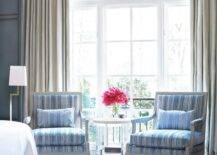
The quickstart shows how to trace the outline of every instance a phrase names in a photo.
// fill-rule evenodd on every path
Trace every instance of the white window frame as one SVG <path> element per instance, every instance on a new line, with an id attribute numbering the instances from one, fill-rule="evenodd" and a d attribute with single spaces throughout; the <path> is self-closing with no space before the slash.
<path id="1" fill-rule="evenodd" d="M 158 36 L 157 40 L 158 46 L 158 73 L 157 75 L 159 83 L 158 84 L 159 90 L 164 90 L 167 86 L 168 76 L 166 72 L 165 71 L 165 66 L 164 58 L 165 54 L 164 49 L 165 51 L 164 44 L 164 33 L 165 31 L 164 26 L 165 28 L 164 19 L 164 6 L 165 4 L 170 5 L 189 5 L 190 1 L 191 0 L 75 0 L 71 6 L 73 8 L 81 8 L 96 7 L 97 11 L 97 67 L 97 88 L 98 88 L 97 92 L 98 96 L 97 97 L 97 101 L 101 100 L 99 97 L 105 89 L 106 77 L 108 77 L 106 74 L 106 61 L 105 63 L 106 58 L 105 47 L 104 42 L 105 44 L 105 38 L 104 34 L 105 30 L 104 22 L 104 12 L 105 8 L 122 7 L 126 6 L 129 7 L 134 7 L 154 6 L 158 8 Z M 132 77 L 132 59 L 131 61 L 131 79 Z M 131 38 L 132 36 L 132 27 L 131 29 Z M 132 44 L 131 46 L 131 55 L 132 53 Z M 131 39 L 131 45 L 132 43 L 132 37 Z M 143 75 L 144 78 L 147 75 Z M 131 14 L 132 16 L 132 12 L 131 10 Z M 132 78 L 131 81 L 132 83 Z"/>

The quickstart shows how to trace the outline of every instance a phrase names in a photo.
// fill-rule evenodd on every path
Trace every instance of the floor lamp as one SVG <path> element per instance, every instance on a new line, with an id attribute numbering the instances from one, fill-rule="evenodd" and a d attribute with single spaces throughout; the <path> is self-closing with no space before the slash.
<path id="1" fill-rule="evenodd" d="M 27 86 L 27 79 L 26 66 L 10 66 L 9 82 L 9 86 L 15 86 L 16 88 L 16 92 L 10 93 L 10 121 L 12 121 L 12 102 L 13 96 L 19 96 L 20 92 L 19 94 L 19 87 L 22 86 Z"/>

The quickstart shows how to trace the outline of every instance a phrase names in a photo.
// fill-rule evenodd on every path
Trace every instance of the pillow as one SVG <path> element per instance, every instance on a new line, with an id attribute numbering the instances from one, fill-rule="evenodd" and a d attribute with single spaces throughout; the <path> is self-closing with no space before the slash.
<path id="1" fill-rule="evenodd" d="M 156 128 L 159 129 L 172 129 L 189 130 L 190 128 L 190 124 L 193 119 L 193 110 L 188 112 L 175 110 L 166 111 L 161 109 L 159 109 L 158 114 L 157 120 L 157 124 Z"/>
<path id="2" fill-rule="evenodd" d="M 74 127 L 74 108 L 68 108 L 64 109 L 45 109 L 47 110 L 41 109 L 37 109 L 37 126 L 40 128 L 58 127 Z"/>

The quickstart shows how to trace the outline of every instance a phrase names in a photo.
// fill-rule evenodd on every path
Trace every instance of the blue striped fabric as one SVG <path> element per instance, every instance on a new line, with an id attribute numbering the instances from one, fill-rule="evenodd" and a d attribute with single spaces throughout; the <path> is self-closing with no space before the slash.
<path id="1" fill-rule="evenodd" d="M 205 108 L 206 102 L 206 93 L 184 93 L 162 92 L 156 94 L 155 103 L 154 107 L 155 107 L 156 116 L 153 121 L 155 130 L 151 130 L 132 134 L 130 138 L 130 143 L 128 144 L 126 149 L 127 155 L 186 155 L 186 147 L 189 147 L 191 142 L 193 143 L 193 146 L 191 155 L 204 155 L 204 148 L 205 136 L 204 132 L 195 132 L 194 136 L 190 130 L 163 129 L 157 129 L 157 122 L 163 123 L 162 126 L 168 126 L 167 122 L 168 123 L 179 123 L 181 124 L 176 124 L 174 128 L 186 128 L 186 129 L 190 127 L 188 119 L 189 119 L 189 116 L 185 116 L 184 120 L 186 119 L 188 123 L 184 124 L 184 121 L 175 122 L 174 115 L 171 119 L 163 120 L 158 119 L 166 119 L 161 117 L 163 116 L 159 116 L 160 109 L 168 111 L 170 110 L 175 111 L 173 110 L 180 111 L 187 111 L 185 112 L 193 111 L 191 115 L 193 115 L 192 120 L 203 118 L 205 119 L 206 107 Z M 169 124 L 169 128 L 173 128 L 174 124 Z M 179 117 L 176 114 L 177 119 Z"/>
<path id="2" fill-rule="evenodd" d="M 172 110 L 189 111 L 194 110 L 194 115 L 193 119 L 195 119 L 203 117 L 203 113 L 205 109 L 204 104 L 205 106 L 204 99 L 204 95 L 184 95 L 180 94 L 174 95 L 164 94 L 166 95 L 157 95 L 156 102 L 155 101 L 156 105 L 158 111 L 160 109 L 167 110 Z"/>
<path id="3" fill-rule="evenodd" d="M 82 101 L 81 93 L 65 93 L 67 92 L 59 93 L 52 92 L 50 93 L 34 93 L 33 96 L 33 128 L 37 128 L 37 109 L 61 109 L 70 108 L 74 108 L 74 121 L 76 127 L 80 126 L 81 122 L 81 118 L 80 113 Z"/>
<path id="4" fill-rule="evenodd" d="M 65 152 L 63 153 L 67 152 L 80 153 L 82 154 L 87 148 L 86 149 L 85 145 L 81 145 L 77 146 L 37 146 L 37 147 L 38 152 L 46 152 L 44 153 L 51 152 L 55 152 L 53 153 L 60 152 Z"/>
<path id="5" fill-rule="evenodd" d="M 34 129 L 33 132 L 37 147 L 38 146 L 70 146 L 83 145 L 85 142 L 85 134 L 83 130 L 79 128 L 43 128 L 41 129 Z"/>
<path id="6" fill-rule="evenodd" d="M 148 130 L 150 131 L 140 132 L 136 133 L 131 135 L 130 140 L 130 144 L 132 145 L 146 147 L 160 148 L 183 149 L 190 144 L 191 136 L 191 131 L 185 130 Z M 202 133 L 198 132 L 194 132 L 196 133 L 193 135 L 195 139 L 195 145 L 202 143 L 204 139 L 203 138 Z"/>
<path id="7" fill-rule="evenodd" d="M 130 153 L 130 155 L 186 155 L 185 150 L 175 149 L 164 149 L 152 148 L 138 147 L 134 145 L 130 144 L 127 144 L 126 149 L 126 151 Z"/>
<path id="8" fill-rule="evenodd" d="M 138 147 L 134 145 L 132 145 L 128 143 L 126 146 L 126 150 L 128 153 L 127 155 L 156 155 L 186 155 L 186 153 L 184 149 L 167 149 L 152 147 L 154 148 Z M 204 155 L 203 146 L 204 145 L 200 145 L 196 146 L 196 150 L 195 148 L 191 154 L 192 155 Z"/>
<path id="9" fill-rule="evenodd" d="M 74 127 L 74 108 L 68 108 L 64 109 L 47 109 L 45 110 L 41 109 L 37 109 L 37 127 L 41 128 L 58 127 Z"/>
<path id="10" fill-rule="evenodd" d="M 167 111 L 159 109 L 158 113 L 156 129 L 172 129 L 189 130 L 190 128 L 190 124 L 193 119 L 193 115 L 194 111 L 192 110 L 193 111 L 184 112 L 186 111 L 171 110 Z"/>

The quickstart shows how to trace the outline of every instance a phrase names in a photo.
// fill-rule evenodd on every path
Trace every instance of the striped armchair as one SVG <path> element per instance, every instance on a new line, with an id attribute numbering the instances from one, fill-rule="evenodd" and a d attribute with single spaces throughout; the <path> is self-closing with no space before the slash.
<path id="1" fill-rule="evenodd" d="M 75 155 L 89 155 L 88 131 L 88 120 L 84 120 L 81 118 L 82 102 L 82 97 L 81 93 L 69 93 L 64 92 L 48 93 L 42 92 L 44 93 L 33 93 L 33 114 L 32 118 L 33 122 L 33 128 L 34 126 L 33 132 L 39 154 L 40 155 L 62 155 L 66 154 Z M 52 112 L 56 110 L 56 112 L 69 108 L 67 109 L 73 109 L 72 115 L 69 110 L 69 117 L 73 119 L 74 126 L 48 127 L 45 125 L 51 123 L 59 125 L 63 125 L 59 122 L 69 121 L 72 121 L 66 117 L 68 113 L 67 112 L 63 113 L 65 115 L 57 115 L 58 117 L 56 118 L 51 115 L 49 117 L 45 115 L 39 115 L 39 110 L 44 111 Z M 82 121 L 85 121 L 85 130 L 82 129 Z M 45 126 L 39 124 L 42 119 Z M 39 118 L 43 116 L 46 118 Z M 63 120 L 66 119 L 68 120 Z"/>
<path id="2" fill-rule="evenodd" d="M 179 92 L 173 93 L 160 92 L 156 93 L 155 104 L 155 113 L 151 116 L 144 117 L 132 120 L 132 133 L 130 137 L 130 141 L 126 147 L 126 155 L 204 155 L 205 130 L 206 108 L 206 93 L 177 93 Z M 154 130 L 138 131 L 137 133 L 137 124 L 146 124 L 152 120 L 153 122 Z"/>

